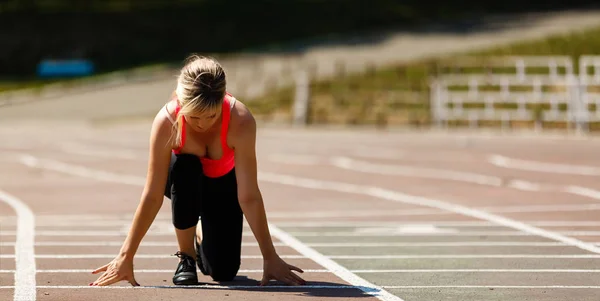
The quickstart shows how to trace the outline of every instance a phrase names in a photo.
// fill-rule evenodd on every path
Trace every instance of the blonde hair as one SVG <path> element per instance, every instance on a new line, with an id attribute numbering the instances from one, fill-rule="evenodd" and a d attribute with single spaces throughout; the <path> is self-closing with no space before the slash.
<path id="1" fill-rule="evenodd" d="M 186 59 L 184 67 L 182 68 L 177 80 L 177 87 L 174 94 L 180 107 L 180 110 L 176 117 L 174 125 L 176 134 L 176 145 L 181 145 L 181 133 L 183 125 L 183 115 L 193 113 L 202 113 L 206 111 L 218 110 L 222 105 L 226 92 L 226 75 L 221 65 L 213 58 L 193 54 Z"/>

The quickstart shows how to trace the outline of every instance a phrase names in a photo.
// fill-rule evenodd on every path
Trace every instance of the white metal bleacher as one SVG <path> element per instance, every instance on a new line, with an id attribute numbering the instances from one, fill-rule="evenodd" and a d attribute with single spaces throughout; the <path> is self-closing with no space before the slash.
<path id="1" fill-rule="evenodd" d="M 455 120 L 468 120 L 471 126 L 477 126 L 481 120 L 501 121 L 505 126 L 511 121 L 537 121 L 538 126 L 545 122 L 565 122 L 569 128 L 574 127 L 579 130 L 585 130 L 590 122 L 600 121 L 599 111 L 595 109 L 600 103 L 600 56 L 588 56 L 579 57 L 579 74 L 575 73 L 573 60 L 567 56 L 516 56 L 476 58 L 472 57 L 453 59 L 447 67 L 450 71 L 443 71 L 431 82 L 431 106 L 434 122 L 439 126 L 447 126 L 448 122 Z M 479 72 L 474 73 L 461 71 L 467 68 L 479 68 Z"/>

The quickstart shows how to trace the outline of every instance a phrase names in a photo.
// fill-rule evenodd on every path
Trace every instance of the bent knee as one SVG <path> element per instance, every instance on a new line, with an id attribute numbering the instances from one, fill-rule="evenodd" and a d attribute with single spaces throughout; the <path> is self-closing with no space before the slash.
<path id="1" fill-rule="evenodd" d="M 178 230 L 186 230 L 193 227 L 197 226 L 197 225 L 199 221 L 198 217 L 190 216 L 188 216 L 184 218 L 178 217 L 174 218 L 172 223 L 174 227 Z"/>

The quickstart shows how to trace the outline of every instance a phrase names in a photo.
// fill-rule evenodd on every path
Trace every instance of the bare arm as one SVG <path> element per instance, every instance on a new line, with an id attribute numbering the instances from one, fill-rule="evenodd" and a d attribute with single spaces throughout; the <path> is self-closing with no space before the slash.
<path id="1" fill-rule="evenodd" d="M 263 258 L 267 259 L 276 255 L 271 238 L 269 230 L 262 196 L 258 186 L 257 173 L 257 166 L 255 149 L 256 131 L 256 124 L 254 118 L 246 112 L 236 126 L 238 129 L 236 134 L 234 147 L 235 155 L 236 175 L 238 186 L 238 197 L 240 205 L 259 244 Z"/>
<path id="2" fill-rule="evenodd" d="M 89 285 L 102 286 L 113 284 L 122 280 L 126 280 L 135 286 L 139 285 L 135 279 L 133 273 L 133 258 L 142 240 L 155 218 L 162 205 L 164 190 L 166 183 L 171 150 L 169 138 L 171 133 L 171 124 L 158 114 L 153 123 L 151 132 L 150 141 L 149 159 L 147 177 L 144 189 L 129 232 L 118 255 L 109 263 L 93 271 L 94 274 L 104 272 L 97 280 Z"/>
<path id="3" fill-rule="evenodd" d="M 171 134 L 171 124 L 159 114 L 154 120 L 150 136 L 149 159 L 145 186 L 128 235 L 121 249 L 121 255 L 131 258 L 133 258 L 138 248 L 141 241 L 149 229 L 162 205 L 165 186 L 167 181 L 171 150 L 169 138 Z"/>
<path id="4" fill-rule="evenodd" d="M 261 285 L 266 285 L 270 279 L 274 279 L 279 280 L 291 285 L 299 285 L 306 284 L 304 280 L 292 272 L 292 270 L 303 272 L 300 268 L 285 263 L 278 255 L 273 245 L 269 229 L 262 196 L 259 189 L 257 175 L 257 164 L 255 147 L 256 141 L 256 124 L 255 120 L 249 112 L 244 109 L 240 114 L 238 122 L 236 122 L 236 132 L 234 142 L 236 173 L 238 188 L 238 197 L 241 208 L 259 245 L 264 260 L 263 277 L 261 281 Z"/>

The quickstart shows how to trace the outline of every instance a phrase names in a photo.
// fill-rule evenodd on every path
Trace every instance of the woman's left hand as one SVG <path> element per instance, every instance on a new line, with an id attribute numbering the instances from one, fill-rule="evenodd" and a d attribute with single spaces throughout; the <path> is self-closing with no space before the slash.
<path id="1" fill-rule="evenodd" d="M 306 284 L 306 281 L 294 273 L 293 270 L 301 273 L 305 272 L 301 269 L 292 265 L 288 264 L 277 255 L 272 258 L 265 259 L 263 265 L 263 277 L 260 284 L 262 286 L 267 285 L 270 280 L 272 279 L 281 281 L 289 285 L 302 285 Z"/>

